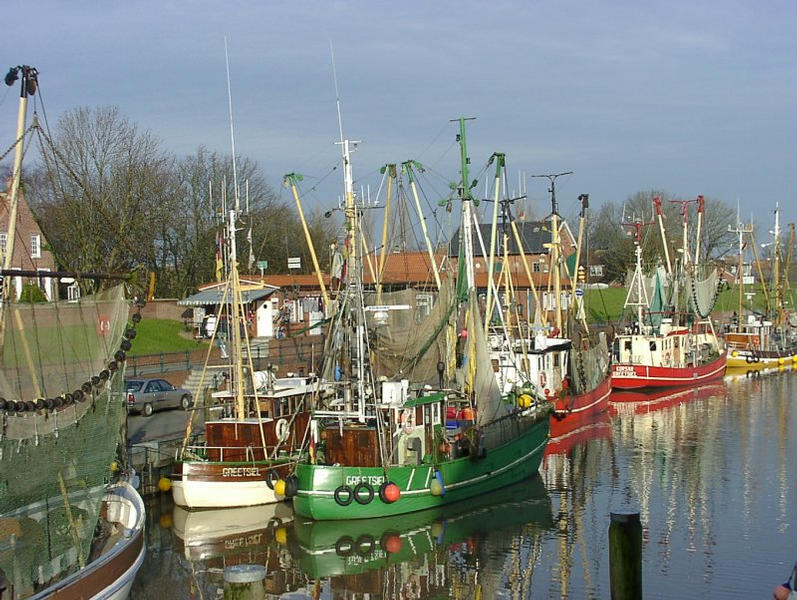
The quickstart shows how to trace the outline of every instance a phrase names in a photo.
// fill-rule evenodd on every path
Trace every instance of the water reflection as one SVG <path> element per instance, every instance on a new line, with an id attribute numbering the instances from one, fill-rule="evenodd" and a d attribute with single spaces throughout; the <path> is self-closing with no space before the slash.
<path id="1" fill-rule="evenodd" d="M 644 397 L 619 396 L 603 419 L 550 442 L 539 478 L 463 504 L 387 519 L 338 523 L 293 520 L 288 505 L 222 511 L 186 513 L 167 504 L 149 507 L 148 557 L 131 594 L 132 600 L 172 598 L 211 599 L 233 597 L 230 585 L 225 586 L 225 568 L 249 564 L 265 566 L 264 580 L 248 597 L 321 598 L 609 598 L 608 520 L 611 511 L 634 506 L 640 513 L 643 530 L 643 586 L 646 598 L 734 598 L 767 597 L 774 584 L 784 580 L 795 557 L 797 437 L 794 433 L 795 377 L 789 372 L 762 377 L 730 377 L 720 383 Z"/>

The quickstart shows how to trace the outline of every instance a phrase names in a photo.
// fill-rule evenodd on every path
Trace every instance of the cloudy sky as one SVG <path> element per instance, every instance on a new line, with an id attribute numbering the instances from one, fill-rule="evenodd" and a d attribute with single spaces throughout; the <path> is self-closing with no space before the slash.
<path id="1" fill-rule="evenodd" d="M 511 182 L 524 174 L 575 171 L 557 187 L 563 211 L 574 212 L 578 193 L 590 193 L 594 207 L 605 201 L 621 201 L 634 192 L 657 188 L 688 199 L 702 193 L 742 207 L 742 218 L 767 226 L 777 200 L 787 221 L 797 220 L 793 197 L 797 172 L 797 34 L 797 5 L 787 1 L 708 0 L 703 2 L 571 1 L 478 2 L 441 0 L 420 2 L 133 1 L 5 1 L 3 55 L 7 65 L 30 64 L 39 68 L 43 102 L 51 122 L 65 110 L 78 106 L 117 105 L 123 114 L 160 138 L 164 146 L 178 154 L 190 154 L 200 145 L 227 153 L 230 149 L 224 46 L 228 38 L 237 151 L 257 161 L 275 189 L 286 172 L 303 172 L 310 205 L 326 208 L 334 206 L 341 186 L 339 171 L 324 178 L 339 161 L 338 132 L 329 42 L 334 46 L 346 137 L 363 141 L 354 157 L 357 185 L 378 187 L 380 165 L 415 158 L 431 168 L 427 194 L 445 194 L 445 179 L 457 178 L 456 127 L 448 120 L 460 116 L 477 117 L 467 131 L 476 172 L 494 151 L 506 152 Z M 0 146 L 7 147 L 14 139 L 16 91 L 0 91 Z M 547 185 L 540 179 L 527 180 L 533 210 L 543 212 Z"/>

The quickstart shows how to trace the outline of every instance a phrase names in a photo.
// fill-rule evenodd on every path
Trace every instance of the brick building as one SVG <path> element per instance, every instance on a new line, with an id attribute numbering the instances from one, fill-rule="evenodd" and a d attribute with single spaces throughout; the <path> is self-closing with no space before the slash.
<path id="1" fill-rule="evenodd" d="M 12 298 L 19 298 L 24 286 L 30 281 L 34 281 L 42 290 L 49 300 L 54 300 L 57 293 L 57 281 L 46 274 L 55 270 L 55 261 L 44 236 L 34 217 L 21 188 L 18 193 L 18 202 L 16 231 L 10 267 L 14 269 L 37 271 L 42 274 L 37 278 L 25 278 L 18 276 L 12 277 L 11 284 L 13 292 Z M 11 246 L 8 238 L 10 201 L 9 197 L 10 185 L 9 181 L 5 192 L 0 193 L 0 255 L 4 262 L 7 249 Z"/>

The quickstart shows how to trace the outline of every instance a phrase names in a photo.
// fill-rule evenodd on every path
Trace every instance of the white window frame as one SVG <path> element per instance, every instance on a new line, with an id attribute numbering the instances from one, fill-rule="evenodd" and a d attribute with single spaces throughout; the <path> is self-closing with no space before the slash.
<path id="1" fill-rule="evenodd" d="M 36 259 L 41 258 L 41 236 L 38 234 L 31 234 L 30 239 L 30 257 Z"/>

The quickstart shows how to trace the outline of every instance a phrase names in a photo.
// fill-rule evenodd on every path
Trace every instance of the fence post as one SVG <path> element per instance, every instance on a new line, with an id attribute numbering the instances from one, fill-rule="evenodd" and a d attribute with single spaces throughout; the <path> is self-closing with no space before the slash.
<path id="1" fill-rule="evenodd" d="M 190 370 L 190 354 L 188 350 L 186 350 L 185 353 L 185 362 L 186 370 Z"/>
<path id="2" fill-rule="evenodd" d="M 161 373 L 165 372 L 165 364 L 164 366 L 165 361 L 165 357 L 164 353 L 161 352 L 159 356 L 160 358 L 160 371 Z"/>

